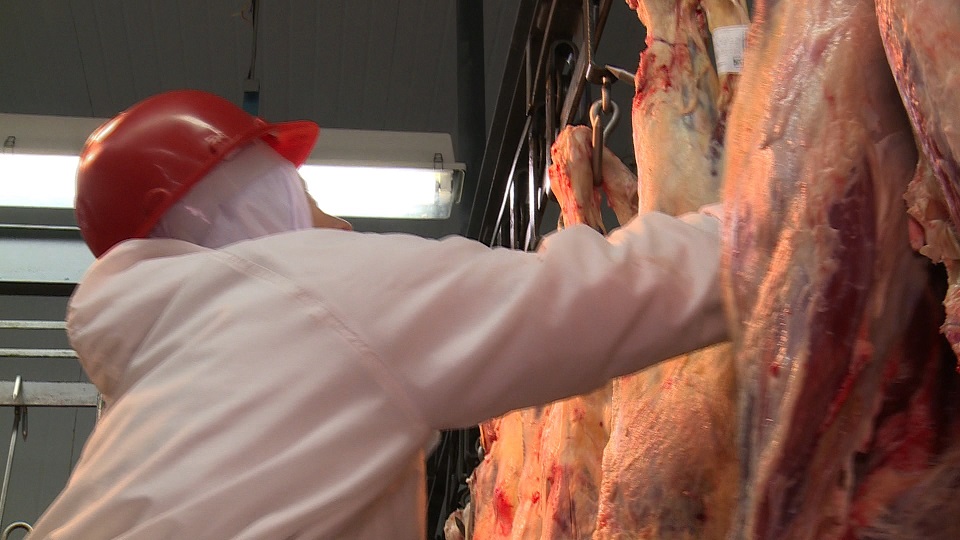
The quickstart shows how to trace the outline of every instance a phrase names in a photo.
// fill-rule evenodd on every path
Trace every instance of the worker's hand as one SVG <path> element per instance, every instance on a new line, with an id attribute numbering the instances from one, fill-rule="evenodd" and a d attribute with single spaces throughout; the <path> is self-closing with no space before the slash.
<path id="1" fill-rule="evenodd" d="M 548 171 L 551 189 L 559 201 L 564 227 L 579 223 L 584 223 L 600 231 L 604 231 L 600 209 L 600 191 L 595 187 L 592 169 L 592 153 L 591 130 L 585 126 L 567 126 L 560 133 L 551 148 L 552 164 Z"/>

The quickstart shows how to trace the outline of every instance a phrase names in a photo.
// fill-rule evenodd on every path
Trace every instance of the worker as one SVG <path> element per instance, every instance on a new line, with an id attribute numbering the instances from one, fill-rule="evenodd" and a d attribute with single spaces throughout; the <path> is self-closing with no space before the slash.
<path id="1" fill-rule="evenodd" d="M 69 301 L 66 331 L 86 373 L 102 394 L 106 407 L 63 491 L 36 523 L 31 539 L 423 539 L 425 534 L 425 458 L 437 440 L 438 430 L 465 427 L 509 411 L 591 391 L 613 378 L 726 338 L 718 281 L 718 218 L 699 212 L 676 218 L 657 213 L 642 214 L 606 238 L 583 224 L 547 235 L 536 253 L 490 247 L 466 238 L 427 239 L 410 235 L 361 233 L 312 205 L 297 170 L 312 150 L 319 128 L 309 121 L 269 123 L 210 93 L 183 89 L 152 96 L 116 116 L 93 133 L 83 149 L 77 174 L 76 213 L 82 236 L 96 258 Z"/>

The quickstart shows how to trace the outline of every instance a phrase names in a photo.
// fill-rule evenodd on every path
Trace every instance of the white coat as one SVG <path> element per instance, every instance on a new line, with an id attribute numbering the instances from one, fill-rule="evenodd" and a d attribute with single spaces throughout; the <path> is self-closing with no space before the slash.
<path id="1" fill-rule="evenodd" d="M 214 250 L 172 239 L 131 240 L 119 245 L 95 263 L 76 290 L 68 309 L 68 334 L 91 381 L 100 389 L 109 407 L 89 439 L 65 489 L 37 523 L 30 539 L 300 539 L 357 538 L 423 539 L 425 517 L 424 458 L 439 429 L 467 426 L 511 410 L 590 391 L 613 377 L 724 339 L 726 332 L 718 283 L 718 220 L 700 213 L 674 218 L 650 212 L 605 238 L 583 225 L 548 236 L 537 254 L 492 248 L 461 238 L 430 240 L 404 235 L 381 235 L 329 230 L 306 230 L 265 237 Z"/>

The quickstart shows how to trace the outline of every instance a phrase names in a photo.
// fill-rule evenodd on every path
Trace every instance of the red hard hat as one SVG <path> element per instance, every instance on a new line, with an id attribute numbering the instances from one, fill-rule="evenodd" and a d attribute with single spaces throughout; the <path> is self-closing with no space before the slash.
<path id="1" fill-rule="evenodd" d="M 282 156 L 298 167 L 306 160 L 315 143 L 319 129 L 315 123 L 308 121 L 269 123 L 244 111 L 229 101 L 213 94 L 195 90 L 180 90 L 160 94 L 141 101 L 104 124 L 89 137 L 81 154 L 77 177 L 75 210 L 82 237 L 97 258 L 122 240 L 147 236 L 163 214 L 222 160 L 236 149 L 258 138 L 264 141 Z"/>

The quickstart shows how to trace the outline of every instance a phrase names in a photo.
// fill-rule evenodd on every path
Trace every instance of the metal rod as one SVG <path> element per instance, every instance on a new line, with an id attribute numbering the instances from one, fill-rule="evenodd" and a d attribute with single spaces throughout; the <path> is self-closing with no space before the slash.
<path id="1" fill-rule="evenodd" d="M 71 358 L 75 359 L 78 358 L 75 351 L 71 349 L 34 349 L 4 348 L 0 348 L 0 358 Z"/>
<path id="2" fill-rule="evenodd" d="M 461 199 L 455 209 L 461 234 L 466 234 L 479 182 L 482 161 L 484 157 L 486 141 L 486 97 L 485 84 L 484 17 L 484 3 L 473 0 L 456 0 L 457 66 L 457 157 L 466 164 L 466 171 L 462 180 Z"/>
<path id="3" fill-rule="evenodd" d="M 536 137 L 533 128 L 528 133 L 528 171 L 527 194 L 527 216 L 526 225 L 523 237 L 523 246 L 518 246 L 527 251 L 532 242 L 532 238 L 535 234 L 533 228 L 535 221 L 537 198 L 538 180 L 537 175 L 540 164 L 540 156 L 538 151 L 537 144 L 539 137 Z"/>
<path id="4" fill-rule="evenodd" d="M 502 199 L 498 216 L 493 229 L 495 235 L 490 241 L 488 245 L 492 246 L 497 245 L 502 245 L 502 225 L 503 219 L 506 209 L 509 193 L 512 188 L 511 184 L 513 180 L 511 178 L 507 180 L 506 190 Z"/>
<path id="5" fill-rule="evenodd" d="M 16 397 L 12 397 L 16 382 L 6 381 L 0 381 L 0 406 L 30 406 L 53 407 L 98 407 L 100 394 L 93 384 L 76 382 L 31 382 L 23 385 L 25 389 Z"/>
<path id="6" fill-rule="evenodd" d="M 0 223 L 0 230 L 21 231 L 59 232 L 64 232 L 75 233 L 80 231 L 79 227 L 73 226 L 44 225 L 28 224 L 14 224 Z"/>
<path id="7" fill-rule="evenodd" d="M 509 228 L 510 232 L 509 241 L 509 248 L 517 248 L 517 230 L 518 226 L 517 221 L 517 205 L 519 182 L 518 183 L 515 177 L 511 184 L 511 189 L 509 195 Z M 522 144 L 517 148 L 522 150 Z"/>
<path id="8" fill-rule="evenodd" d="M 515 181 L 515 176 L 520 155 L 526 141 L 526 137 L 531 125 L 531 117 L 527 117 L 515 150 L 507 178 L 507 183 L 503 198 L 501 203 L 499 215 L 496 224 L 495 231 L 501 226 L 502 220 L 513 192 L 513 184 Z"/>
<path id="9" fill-rule="evenodd" d="M 45 321 L 23 320 L 0 320 L 0 329 L 65 329 L 67 324 L 63 321 Z"/>
<path id="10" fill-rule="evenodd" d="M 19 434 L 18 431 L 19 416 L 16 416 L 12 431 L 2 486 L 0 490 L 0 523 L 2 523 L 5 511 L 6 499 L 9 485 L 9 481 L 12 468 L 13 459 L 17 438 Z"/>
<path id="11" fill-rule="evenodd" d="M 583 19 L 585 38 L 579 54 L 571 83 L 564 100 L 561 115 L 561 127 L 573 121 L 578 109 L 581 105 L 581 100 L 588 86 L 588 79 L 590 67 L 593 62 L 593 51 L 599 43 L 611 5 L 612 0 L 599 0 L 599 5 L 595 14 L 592 8 L 590 0 L 583 0 Z"/>
<path id="12" fill-rule="evenodd" d="M 21 420 L 22 404 L 18 403 L 15 410 L 13 426 L 2 486 L 0 489 L 0 523 L 3 522 L 6 501 L 14 454 Z M 20 401 L 22 380 L 20 376 L 17 376 L 9 393 L 4 392 L 4 395 L 9 396 L 12 401 L 16 402 Z"/>
<path id="13" fill-rule="evenodd" d="M 583 51 L 586 61 L 586 68 L 585 77 L 589 82 L 592 72 L 596 67 L 594 60 L 595 56 L 594 49 L 599 42 L 594 36 L 596 28 L 597 12 L 596 0 L 583 0 L 582 4 L 583 8 L 584 38 Z"/>
<path id="14" fill-rule="evenodd" d="M 552 35 L 554 31 L 555 21 L 559 0 L 552 0 L 549 7 L 545 25 L 542 34 L 542 38 L 532 78 L 530 82 L 531 86 L 527 103 L 527 109 L 529 113 L 535 106 L 539 91 L 543 86 L 540 82 L 542 78 L 549 69 L 548 61 L 553 57 L 547 53 L 547 47 L 553 43 Z"/>
<path id="15" fill-rule="evenodd" d="M 465 191 L 465 204 L 471 204 L 471 215 L 467 228 L 467 236 L 492 245 L 498 232 L 494 223 L 499 222 L 500 214 L 496 213 L 497 201 L 507 188 L 505 180 L 506 159 L 511 147 L 516 141 L 515 136 L 520 127 L 524 113 L 525 95 L 521 86 L 525 82 L 523 76 L 525 46 L 534 24 L 534 20 L 540 0 L 520 0 L 513 32 L 503 71 L 503 80 L 497 96 L 495 108 L 488 133 L 496 135 L 487 139 L 478 182 L 471 197 L 471 191 Z"/>

